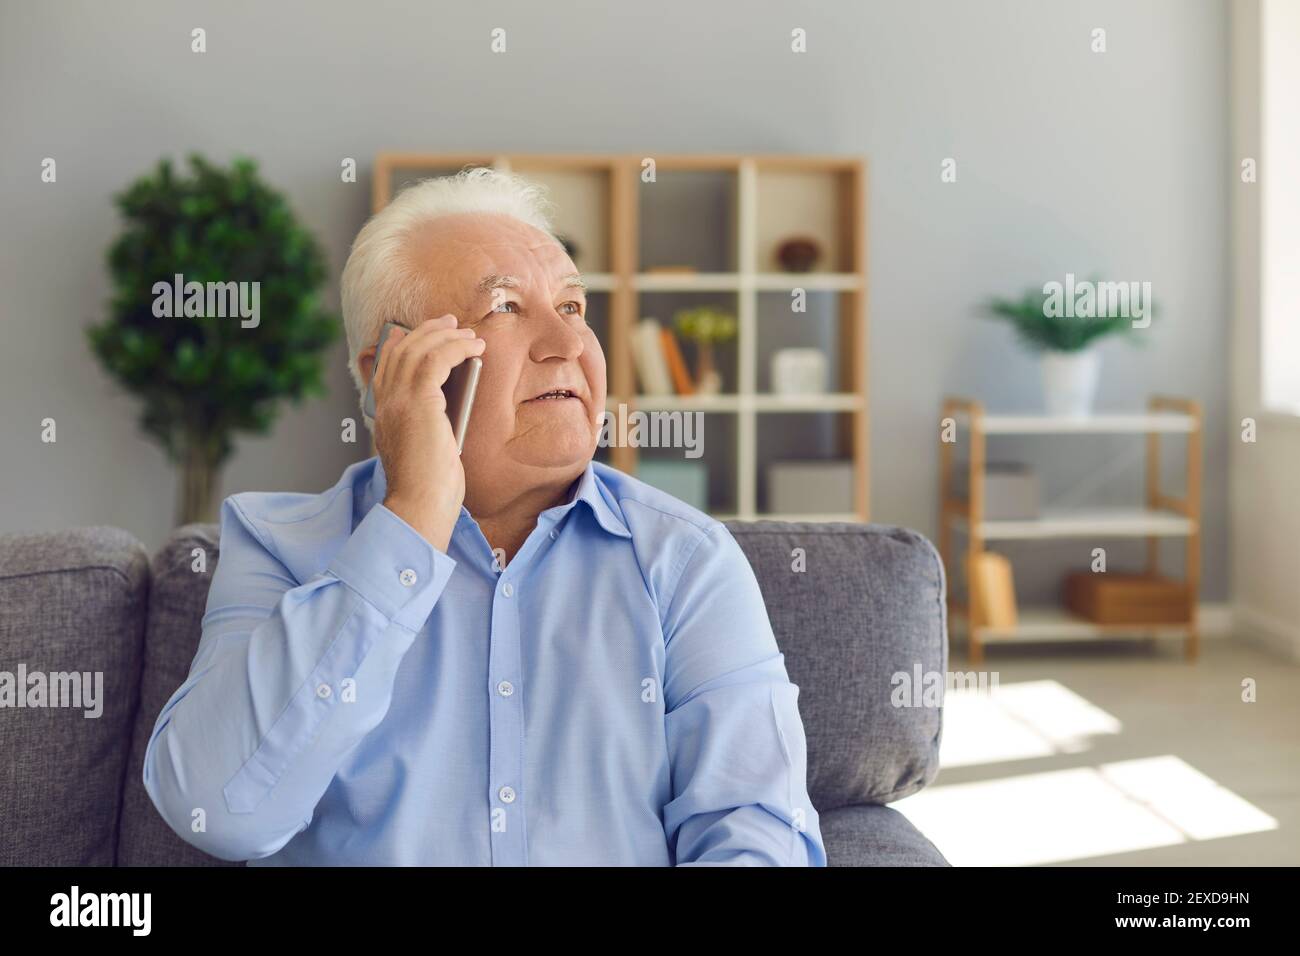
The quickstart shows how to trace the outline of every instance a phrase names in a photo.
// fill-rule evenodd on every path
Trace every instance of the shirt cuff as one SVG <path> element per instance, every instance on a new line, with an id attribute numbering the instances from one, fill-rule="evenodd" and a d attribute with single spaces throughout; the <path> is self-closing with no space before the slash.
<path id="1" fill-rule="evenodd" d="M 411 631 L 421 630 L 458 562 L 435 547 L 406 522 L 382 504 L 376 504 L 364 517 L 327 569 L 390 620 Z"/>

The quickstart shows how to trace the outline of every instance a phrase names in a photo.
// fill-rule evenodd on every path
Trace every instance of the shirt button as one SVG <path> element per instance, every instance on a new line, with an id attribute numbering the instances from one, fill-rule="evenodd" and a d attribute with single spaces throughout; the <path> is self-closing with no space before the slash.
<path id="1" fill-rule="evenodd" d="M 326 683 L 321 683 L 316 689 L 317 696 L 322 699 L 328 699 L 332 694 L 332 688 Z"/>
<path id="2" fill-rule="evenodd" d="M 510 786 L 503 786 L 499 791 L 499 797 L 502 802 L 508 804 L 513 802 L 516 796 L 515 792 Z"/>
<path id="3" fill-rule="evenodd" d="M 503 586 L 502 591 L 505 597 L 510 598 L 514 592 L 513 585 L 507 581 Z"/>
<path id="4" fill-rule="evenodd" d="M 558 537 L 558 532 L 553 529 L 549 533 L 550 540 L 556 540 Z"/>
<path id="5" fill-rule="evenodd" d="M 497 686 L 497 690 L 500 695 L 504 697 L 510 697 L 513 693 L 513 685 L 508 681 L 502 680 Z"/>
<path id="6" fill-rule="evenodd" d="M 418 579 L 416 572 L 412 569 L 408 568 L 401 571 L 399 575 L 399 580 L 402 585 L 408 588 L 414 586 Z"/>

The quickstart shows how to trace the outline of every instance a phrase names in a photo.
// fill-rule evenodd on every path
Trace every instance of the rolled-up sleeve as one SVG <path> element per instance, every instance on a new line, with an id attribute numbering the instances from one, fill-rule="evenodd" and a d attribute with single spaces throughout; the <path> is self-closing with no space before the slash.
<path id="1" fill-rule="evenodd" d="M 826 858 L 817 813 L 807 793 L 806 740 L 797 704 L 799 689 L 790 682 L 773 634 L 760 589 L 745 555 L 724 525 L 714 525 L 685 558 L 664 618 L 666 735 L 671 765 L 672 799 L 664 808 L 664 826 L 677 865 L 763 865 L 826 866 Z"/>
<path id="2" fill-rule="evenodd" d="M 316 806 L 346 756 L 388 713 L 397 669 L 445 587 L 456 564 L 382 504 L 372 507 L 323 572 L 300 584 L 277 557 L 268 533 L 230 498 L 222 506 L 219 564 L 213 574 L 199 646 L 188 676 L 160 712 L 146 749 L 143 772 L 145 788 L 164 819 L 181 837 L 210 854 L 234 861 L 271 855 L 310 824 Z"/>

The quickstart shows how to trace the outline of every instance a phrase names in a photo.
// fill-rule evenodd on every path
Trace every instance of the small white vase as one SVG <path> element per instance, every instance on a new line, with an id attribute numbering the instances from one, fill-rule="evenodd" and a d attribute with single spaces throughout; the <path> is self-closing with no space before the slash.
<path id="1" fill-rule="evenodd" d="M 1047 414 L 1077 418 L 1086 417 L 1091 413 L 1100 371 L 1100 354 L 1095 348 L 1076 352 L 1044 352 L 1041 358 L 1042 378 Z"/>
<path id="2" fill-rule="evenodd" d="M 720 394 L 722 390 L 722 381 L 720 373 L 712 368 L 699 373 L 694 394 L 701 396 L 711 396 Z"/>

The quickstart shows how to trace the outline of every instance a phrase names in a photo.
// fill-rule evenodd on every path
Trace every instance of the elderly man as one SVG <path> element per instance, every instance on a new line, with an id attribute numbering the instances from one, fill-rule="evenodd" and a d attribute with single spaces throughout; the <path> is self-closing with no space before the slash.
<path id="1" fill-rule="evenodd" d="M 551 232 L 539 189 L 509 175 L 478 169 L 408 188 L 361 230 L 343 273 L 342 297 L 352 371 L 360 390 L 374 377 L 376 457 L 349 467 L 335 486 L 322 494 L 238 494 L 222 504 L 220 555 L 191 672 L 158 717 L 144 760 L 144 784 L 162 816 L 181 837 L 214 856 L 266 865 L 826 865 L 817 815 L 806 790 L 806 745 L 796 701 L 751 568 L 723 524 L 632 477 L 593 461 L 606 401 L 606 360 L 586 318 L 586 296 L 575 266 Z M 458 452 L 441 389 L 452 367 L 482 355 L 483 370 L 462 455 Z M 375 369 L 375 345 L 385 320 L 404 327 L 389 336 Z"/>

